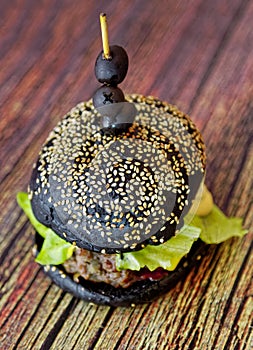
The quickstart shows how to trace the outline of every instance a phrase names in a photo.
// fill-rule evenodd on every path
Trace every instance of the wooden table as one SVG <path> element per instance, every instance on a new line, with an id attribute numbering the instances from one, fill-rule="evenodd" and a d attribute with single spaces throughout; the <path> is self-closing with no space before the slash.
<path id="1" fill-rule="evenodd" d="M 0 349 L 224 349 L 253 349 L 252 317 L 253 307 L 252 265 L 252 233 L 242 239 L 232 239 L 217 247 L 211 247 L 198 269 L 193 269 L 188 277 L 166 295 L 151 304 L 127 308 L 114 308 L 87 304 L 63 292 L 48 279 L 32 258 L 33 230 L 15 200 L 16 193 L 27 188 L 33 163 L 47 134 L 64 114 L 79 102 L 90 98 L 98 85 L 93 72 L 94 62 L 101 47 L 99 12 L 106 12 L 108 16 L 110 42 L 124 46 L 129 54 L 130 66 L 127 77 L 121 86 L 124 91 L 153 95 L 176 105 L 191 116 L 202 132 L 207 146 L 208 165 L 206 182 L 213 194 L 216 202 L 226 214 L 244 217 L 245 227 L 252 231 L 252 192 L 253 152 L 252 139 L 253 117 L 253 2 L 249 0 L 207 0 L 155 1 L 135 0 L 102 2 L 96 1 L 58 0 L 0 0 L 0 58 L 1 68 L 0 72 L 1 184 L 1 222 L 0 237 L 1 281 L 0 320 L 1 328 Z"/>

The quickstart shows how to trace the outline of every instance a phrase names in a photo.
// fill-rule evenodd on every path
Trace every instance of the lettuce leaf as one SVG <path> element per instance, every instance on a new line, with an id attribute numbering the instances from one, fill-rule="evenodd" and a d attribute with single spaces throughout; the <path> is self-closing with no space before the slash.
<path id="1" fill-rule="evenodd" d="M 200 235 L 201 230 L 199 228 L 187 225 L 185 225 L 178 234 L 166 242 L 162 244 L 157 246 L 153 245 L 149 245 L 140 251 L 136 251 L 128 253 L 124 253 L 123 256 L 117 254 L 116 262 L 116 266 L 118 270 L 126 269 L 135 270 L 140 270 L 141 268 L 146 266 L 151 271 L 152 271 L 159 267 L 166 269 L 171 271 L 175 269 L 182 257 L 186 255 L 190 250 L 194 241 L 198 239 Z"/>
<path id="2" fill-rule="evenodd" d="M 44 239 L 44 241 L 41 249 L 35 260 L 37 262 L 43 265 L 47 265 L 51 264 L 53 265 L 57 265 L 62 263 L 71 257 L 75 248 L 73 245 L 67 242 L 61 238 L 51 229 L 45 226 L 38 221 L 35 217 L 32 210 L 31 203 L 29 199 L 28 194 L 20 191 L 17 195 L 17 201 L 19 205 L 23 210 L 29 219 L 32 225 L 36 230 Z"/>
<path id="3" fill-rule="evenodd" d="M 215 204 L 210 213 L 206 216 L 202 217 L 194 216 L 190 224 L 191 225 L 200 228 L 201 232 L 200 236 L 201 240 L 208 244 L 218 244 L 227 240 L 233 237 L 243 237 L 248 231 L 242 228 L 242 223 L 243 219 L 235 217 L 227 217 Z"/>
<path id="4" fill-rule="evenodd" d="M 236 236 L 242 238 L 248 231 L 242 228 L 242 218 L 230 217 L 229 219 L 215 204 L 210 212 L 207 216 L 202 217 L 195 215 L 189 224 L 184 226 L 177 235 L 173 237 L 165 243 L 158 246 L 148 246 L 140 251 L 125 253 L 121 255 L 117 255 L 116 264 L 117 269 L 120 270 L 124 269 L 137 270 L 145 266 L 152 271 L 159 267 L 169 270 L 174 270 L 183 256 L 189 252 L 195 240 L 199 238 L 207 244 L 218 244 L 228 239 Z"/>

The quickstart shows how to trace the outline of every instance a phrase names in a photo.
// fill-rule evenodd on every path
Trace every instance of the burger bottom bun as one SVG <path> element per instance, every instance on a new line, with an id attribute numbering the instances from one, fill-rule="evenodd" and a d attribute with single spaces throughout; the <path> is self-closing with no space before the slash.
<path id="1" fill-rule="evenodd" d="M 92 303 L 117 307 L 118 306 L 127 306 L 139 304 L 148 303 L 172 289 L 179 281 L 184 279 L 189 271 L 193 266 L 197 266 L 208 249 L 208 245 L 204 244 L 202 241 L 198 240 L 193 246 L 190 253 L 185 257 L 181 261 L 176 269 L 160 280 L 153 281 L 148 279 L 146 280 L 136 282 L 127 288 L 117 288 L 105 283 L 96 283 L 82 279 L 79 284 L 73 280 L 71 275 L 66 273 L 62 265 L 54 266 L 44 266 L 44 271 L 46 275 L 50 277 L 55 284 L 65 291 L 70 293 L 79 299 L 81 299 Z M 36 232 L 36 245 L 38 250 L 40 249 L 43 239 Z"/>

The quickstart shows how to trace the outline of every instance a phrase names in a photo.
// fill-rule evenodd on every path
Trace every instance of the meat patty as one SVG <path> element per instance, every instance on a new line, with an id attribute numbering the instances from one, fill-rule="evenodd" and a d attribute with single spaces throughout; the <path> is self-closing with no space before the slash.
<path id="1" fill-rule="evenodd" d="M 155 280 L 159 280 L 169 273 L 165 269 L 159 268 L 154 271 L 150 271 L 146 268 L 141 269 L 140 271 L 124 270 L 118 271 L 116 268 L 116 254 L 104 254 L 92 252 L 81 248 L 77 248 L 72 257 L 63 264 L 66 272 L 72 274 L 75 281 L 78 282 L 80 277 L 95 282 L 103 282 L 111 285 L 116 288 L 121 287 L 126 288 L 138 281 L 146 279 Z"/>

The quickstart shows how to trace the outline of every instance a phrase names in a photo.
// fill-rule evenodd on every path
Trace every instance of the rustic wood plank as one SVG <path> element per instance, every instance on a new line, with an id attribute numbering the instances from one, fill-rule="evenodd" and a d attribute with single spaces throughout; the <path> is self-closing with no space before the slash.
<path id="1" fill-rule="evenodd" d="M 67 349 L 71 343 L 76 348 L 80 348 L 84 349 L 89 347 L 92 348 L 92 344 L 97 338 L 106 325 L 107 324 L 107 320 L 110 316 L 111 312 L 109 307 L 92 305 L 86 305 L 80 301 L 74 313 L 70 314 L 61 331 L 56 337 L 52 345 L 52 349 Z"/>
<path id="2" fill-rule="evenodd" d="M 252 319 L 253 315 L 252 284 L 252 233 L 241 240 L 233 239 L 216 248 L 212 247 L 198 269 L 194 270 L 168 294 L 151 304 L 127 308 L 113 308 L 91 305 L 77 300 L 52 285 L 32 259 L 33 231 L 15 201 L 16 191 L 25 189 L 29 180 L 31 167 L 46 136 L 62 115 L 78 102 L 89 98 L 97 86 L 93 72 L 93 64 L 100 47 L 98 16 L 102 5 L 88 0 L 84 5 L 78 0 L 70 1 L 45 1 L 41 6 L 30 0 L 12 2 L 2 0 L 0 6 L 1 16 L 0 65 L 5 68 L 0 71 L 0 146 L 0 191 L 1 195 L 0 250 L 1 269 L 0 330 L 0 349 L 152 349 L 250 349 L 253 345 Z M 247 0 L 219 1 L 207 2 L 203 0 L 154 2 L 139 1 L 107 2 L 102 9 L 110 15 L 111 40 L 126 47 L 130 57 L 129 74 L 122 86 L 125 91 L 156 95 L 177 105 L 185 111 L 189 111 L 203 132 L 208 148 L 208 165 L 207 182 L 214 194 L 217 202 L 228 214 L 244 216 L 246 226 L 252 231 L 252 168 L 253 164 L 252 127 L 252 85 L 253 33 L 252 29 L 253 3 Z"/>

